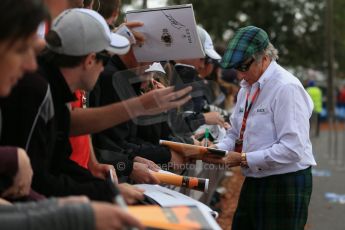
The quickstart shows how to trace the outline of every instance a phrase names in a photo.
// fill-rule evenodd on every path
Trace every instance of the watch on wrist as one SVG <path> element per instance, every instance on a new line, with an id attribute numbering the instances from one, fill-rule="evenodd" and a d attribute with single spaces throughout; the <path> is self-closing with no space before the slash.
<path id="1" fill-rule="evenodd" d="M 246 159 L 246 154 L 247 153 L 243 152 L 241 154 L 241 161 L 240 166 L 243 167 L 248 168 L 247 157 Z"/>

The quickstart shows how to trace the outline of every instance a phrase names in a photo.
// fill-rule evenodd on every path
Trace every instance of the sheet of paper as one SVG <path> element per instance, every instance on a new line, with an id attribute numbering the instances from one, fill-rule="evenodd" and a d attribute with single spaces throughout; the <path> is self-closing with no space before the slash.
<path id="1" fill-rule="evenodd" d="M 167 174 L 177 175 L 177 174 L 164 170 L 161 169 L 157 172 Z"/>
<path id="2" fill-rule="evenodd" d="M 205 55 L 202 49 L 201 43 L 196 30 L 196 26 L 192 4 L 187 4 L 185 5 L 180 5 L 167 7 L 153 8 L 141 10 L 135 10 L 126 12 L 126 18 L 128 22 L 133 21 L 139 21 L 145 24 L 141 27 L 133 29 L 144 34 L 145 38 L 145 43 L 141 46 L 133 46 L 135 56 L 139 62 L 161 61 L 185 59 L 197 58 L 201 58 Z"/>
<path id="3" fill-rule="evenodd" d="M 144 195 L 148 196 L 154 200 L 162 207 L 166 207 L 181 206 L 185 205 L 190 206 L 197 206 L 204 216 L 213 227 L 212 229 L 219 230 L 221 229 L 214 219 L 211 215 L 217 215 L 217 213 L 211 209 L 206 205 L 183 194 L 173 190 L 163 187 L 159 185 L 141 184 L 136 184 L 136 186 L 145 190 Z"/>
<path id="4" fill-rule="evenodd" d="M 148 196 L 157 202 L 160 206 L 165 207 L 169 207 L 183 205 L 194 205 L 198 206 L 202 209 L 211 213 L 215 212 L 214 211 L 206 205 L 196 200 L 176 191 L 163 187 L 159 185 L 141 184 L 134 185 L 145 190 L 144 194 Z"/>

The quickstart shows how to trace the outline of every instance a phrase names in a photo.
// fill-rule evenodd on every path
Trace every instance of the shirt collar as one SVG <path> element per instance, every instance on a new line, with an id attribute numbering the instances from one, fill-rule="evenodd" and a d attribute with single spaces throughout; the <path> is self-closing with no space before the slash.
<path id="1" fill-rule="evenodd" d="M 264 85 L 273 77 L 273 73 L 277 66 L 276 60 L 275 62 L 273 59 L 265 71 L 259 79 L 258 82 L 261 90 L 262 88 L 263 90 Z"/>

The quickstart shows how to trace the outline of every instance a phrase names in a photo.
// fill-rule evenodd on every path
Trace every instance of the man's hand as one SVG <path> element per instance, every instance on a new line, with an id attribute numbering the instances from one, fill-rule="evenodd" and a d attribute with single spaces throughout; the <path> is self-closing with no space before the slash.
<path id="1" fill-rule="evenodd" d="M 91 136 L 89 135 L 90 154 L 89 157 L 88 168 L 92 175 L 96 177 L 101 179 L 105 179 L 108 177 L 109 173 L 109 170 L 112 174 L 112 177 L 114 181 L 114 183 L 118 184 L 118 180 L 117 176 L 116 171 L 113 165 L 99 163 L 95 155 L 94 148 L 93 150 L 93 145 L 91 140 Z"/>
<path id="2" fill-rule="evenodd" d="M 230 123 L 226 122 L 224 124 L 224 128 L 227 130 L 231 128 L 231 127 Z"/>
<path id="3" fill-rule="evenodd" d="M 216 164 L 225 164 L 230 167 L 232 167 L 239 166 L 241 162 L 241 153 L 229 151 L 225 157 L 221 158 L 212 157 L 212 155 L 202 157 L 202 161 L 209 163 Z"/>
<path id="4" fill-rule="evenodd" d="M 2 197 L 15 198 L 23 197 L 28 195 L 30 191 L 33 172 L 31 167 L 30 160 L 25 151 L 25 150 L 24 150 L 20 148 L 17 149 L 18 163 L 18 169 L 17 173 L 14 178 L 13 185 L 1 194 Z"/>
<path id="5" fill-rule="evenodd" d="M 11 205 L 13 204 L 8 201 L 4 199 L 0 198 L 0 206 L 3 205 Z"/>
<path id="6" fill-rule="evenodd" d="M 149 166 L 145 164 L 137 162 L 134 162 L 133 167 L 132 174 L 131 172 L 130 178 L 134 180 L 136 183 L 155 184 L 159 184 L 160 182 L 155 176 L 151 174 L 149 170 Z"/>
<path id="7" fill-rule="evenodd" d="M 204 137 L 201 142 L 201 146 L 209 147 L 213 145 L 213 144 L 214 143 L 209 140 L 206 141 L 206 139 Z"/>
<path id="8" fill-rule="evenodd" d="M 143 163 L 141 164 L 146 164 L 150 170 L 158 172 L 156 171 L 159 171 L 161 168 L 159 166 L 152 161 L 145 158 L 144 158 L 137 156 L 134 158 L 134 162 Z"/>
<path id="9" fill-rule="evenodd" d="M 136 202 L 144 199 L 144 190 L 141 189 L 126 183 L 121 183 L 117 185 L 119 186 L 118 187 L 127 204 L 132 204 L 136 203 Z"/>
<path id="10" fill-rule="evenodd" d="M 58 198 L 58 204 L 61 206 L 72 204 L 77 203 L 75 204 L 82 203 L 86 203 L 90 202 L 89 198 L 86 196 L 66 196 L 68 197 L 64 197 Z"/>
<path id="11" fill-rule="evenodd" d="M 154 79 L 152 79 L 153 88 L 156 89 L 162 89 L 167 87 L 165 86 L 161 83 L 158 81 Z"/>
<path id="12" fill-rule="evenodd" d="M 136 39 L 136 43 L 140 45 L 144 43 L 145 39 L 145 36 L 140 32 L 133 30 L 134 28 L 143 26 L 144 25 L 143 22 L 136 21 L 132 21 L 130 22 L 126 22 L 120 25 L 119 27 L 121 27 L 121 25 L 123 25 L 127 26 L 128 30 L 129 28 L 130 30 L 133 34 L 135 39 Z"/>
<path id="13" fill-rule="evenodd" d="M 144 229 L 143 225 L 134 217 L 125 211 L 121 209 L 117 206 L 106 203 L 100 202 L 91 202 L 91 206 L 93 210 L 95 222 L 95 229 L 97 230 L 114 229 L 119 229 L 119 230 L 123 229 L 127 227 L 135 227 L 139 229 Z"/>
<path id="14" fill-rule="evenodd" d="M 205 119 L 205 123 L 209 125 L 221 125 L 219 126 L 223 127 L 225 126 L 225 122 L 223 117 L 221 116 L 219 112 L 208 112 L 203 114 Z"/>
<path id="15" fill-rule="evenodd" d="M 173 170 L 177 171 L 175 172 L 177 173 L 182 172 L 182 169 L 185 169 L 184 165 L 187 163 L 188 159 L 181 154 L 172 150 L 170 150 L 171 154 L 171 158 L 170 162 L 172 165 Z M 183 165 L 183 168 L 182 166 Z"/>
<path id="16" fill-rule="evenodd" d="M 196 139 L 198 138 L 195 138 L 199 135 L 197 134 L 193 135 L 191 137 L 192 141 L 193 139 L 193 144 L 197 146 L 201 146 L 201 142 Z"/>
<path id="17" fill-rule="evenodd" d="M 174 87 L 168 87 L 166 88 L 153 90 L 140 96 L 130 103 L 126 104 L 130 114 L 134 117 L 144 115 L 152 115 L 161 113 L 166 111 L 180 106 L 184 104 L 192 98 L 189 94 L 193 87 L 187 87 L 178 91 L 174 91 Z"/>
<path id="18" fill-rule="evenodd" d="M 117 185 L 118 181 L 118 180 L 116 172 L 114 166 L 112 165 L 97 163 L 93 163 L 88 165 L 89 166 L 89 170 L 92 174 L 94 176 L 101 179 L 106 179 L 109 173 L 110 170 L 113 176 L 114 180 L 114 181 Z"/>

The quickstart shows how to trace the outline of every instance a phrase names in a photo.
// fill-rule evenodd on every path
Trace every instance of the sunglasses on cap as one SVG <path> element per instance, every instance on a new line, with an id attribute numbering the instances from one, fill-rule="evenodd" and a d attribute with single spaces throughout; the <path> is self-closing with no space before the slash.
<path id="1" fill-rule="evenodd" d="M 108 53 L 107 51 L 103 51 L 96 53 L 96 60 L 102 62 L 102 65 L 105 66 L 106 66 L 106 65 L 110 59 L 111 57 Z"/>
<path id="2" fill-rule="evenodd" d="M 237 70 L 241 72 L 245 72 L 248 71 L 251 65 L 251 64 L 256 60 L 252 57 L 249 62 L 245 63 L 243 62 L 236 67 L 234 68 Z"/>

